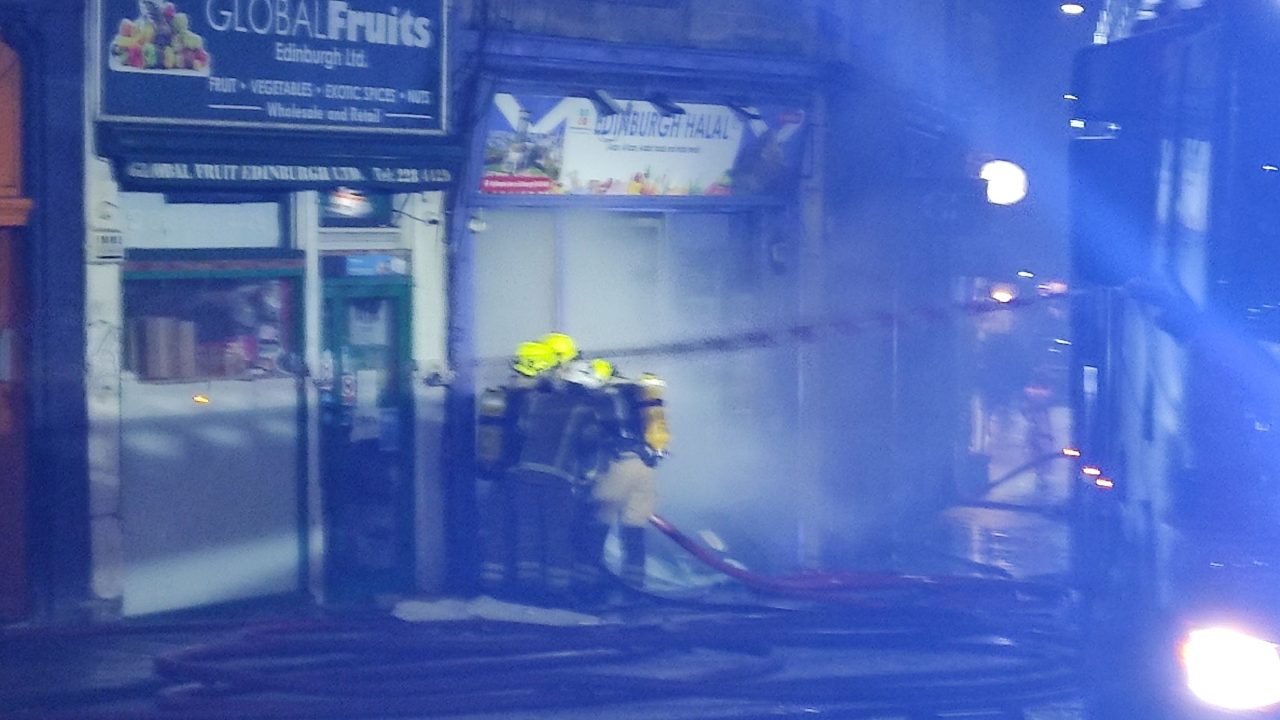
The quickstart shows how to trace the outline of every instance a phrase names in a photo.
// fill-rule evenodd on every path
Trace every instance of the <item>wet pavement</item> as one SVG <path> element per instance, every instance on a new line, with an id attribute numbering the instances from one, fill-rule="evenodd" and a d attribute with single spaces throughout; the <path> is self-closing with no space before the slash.
<path id="1" fill-rule="evenodd" d="M 402 603 L 396 619 L 385 613 L 339 614 L 305 605 L 247 606 L 74 628 L 5 628 L 0 636 L 0 717 L 81 720 L 132 718 L 329 718 L 597 719 L 734 720 L 749 718 L 1023 718 L 1037 720 L 1078 720 L 1084 717 L 1076 683 L 1066 598 L 1003 590 L 1000 578 L 1059 586 L 1069 571 L 1070 547 L 1064 511 L 1074 470 L 1062 460 L 1020 471 L 1032 455 L 1024 422 L 1015 416 L 988 427 L 989 483 L 969 501 L 944 511 L 941 525 L 948 553 L 989 571 L 994 583 L 861 593 L 825 603 L 795 598 L 765 602 L 740 588 L 705 600 L 736 603 L 719 607 L 630 596 L 600 612 L 572 616 L 490 601 Z M 1065 413 L 1054 411 L 1055 440 L 1066 438 Z"/>
<path id="2" fill-rule="evenodd" d="M 433 718 L 575 720 L 579 718 L 735 720 L 747 718 L 867 718 L 1014 717 L 1060 719 L 1080 717 L 1063 648 L 1054 648 L 1025 628 L 1003 627 L 942 611 L 906 612 L 867 608 L 762 610 L 751 612 L 634 605 L 595 619 L 554 617 L 555 626 L 543 625 L 537 610 L 505 606 L 524 615 L 522 624 L 489 613 L 488 619 L 406 622 L 386 617 L 318 615 L 268 620 L 260 616 L 210 618 L 202 622 L 133 622 L 77 631 L 5 632 L 0 662 L 0 717 L 101 720 L 125 718 Z"/>
<path id="3" fill-rule="evenodd" d="M 1040 578 L 1066 582 L 1070 568 L 1070 530 L 1067 523 L 1072 481 L 1076 478 L 1073 462 L 1058 451 L 1067 446 L 1070 433 L 1069 411 L 1064 407 L 1054 407 L 1049 413 L 1053 439 L 1049 444 L 1052 458 L 1047 458 L 1043 448 L 1035 448 L 1029 437 L 1027 420 L 1019 413 L 1003 413 L 987 422 L 982 447 L 990 455 L 989 482 L 971 501 L 948 509 L 943 513 L 952 553 L 976 563 L 997 568 L 1019 579 Z"/>

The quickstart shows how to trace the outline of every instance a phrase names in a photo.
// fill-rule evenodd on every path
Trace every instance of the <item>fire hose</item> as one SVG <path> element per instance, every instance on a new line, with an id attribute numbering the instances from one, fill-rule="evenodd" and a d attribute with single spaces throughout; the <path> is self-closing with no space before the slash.
<path id="1" fill-rule="evenodd" d="M 1005 580 L 847 572 L 767 577 L 726 561 L 663 518 L 654 515 L 651 524 L 699 560 L 755 590 L 802 603 L 792 606 L 649 613 L 622 623 L 560 627 L 489 621 L 410 623 L 383 616 L 318 617 L 239 629 L 235 636 L 164 652 L 154 659 L 155 676 L 108 697 L 71 689 L 65 696 L 11 704 L 12 718 L 111 720 L 182 717 L 186 720 L 391 717 L 494 716 L 595 707 L 601 717 L 613 707 L 629 707 L 627 716 L 735 720 L 796 717 L 872 718 L 893 715 L 921 720 L 949 713 L 994 709 L 1019 718 L 1021 709 L 1061 701 L 1075 695 L 1071 642 L 1065 628 L 1004 610 L 1030 598 L 1049 599 L 1054 587 Z M 126 690 L 149 706 L 142 712 L 93 704 L 126 700 Z"/>
<path id="2" fill-rule="evenodd" d="M 654 514 L 649 520 L 652 525 L 683 549 L 708 566 L 760 592 L 794 599 L 823 602 L 882 605 L 883 596 L 877 594 L 898 592 L 930 597 L 934 600 L 958 602 L 974 601 L 977 607 L 1002 600 L 1015 604 L 1022 604 L 1029 599 L 1044 602 L 1063 602 L 1069 597 L 1071 591 L 1060 586 L 1007 579 L 997 579 L 963 576 L 935 576 L 873 572 L 808 572 L 779 577 L 765 576 L 728 561 L 684 533 L 668 520 Z"/>

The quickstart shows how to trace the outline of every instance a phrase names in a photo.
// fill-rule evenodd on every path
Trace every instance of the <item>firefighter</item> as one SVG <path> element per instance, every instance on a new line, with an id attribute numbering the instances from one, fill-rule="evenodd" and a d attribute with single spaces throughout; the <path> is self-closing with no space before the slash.
<path id="1" fill-rule="evenodd" d="M 595 478 L 601 468 L 603 425 L 598 382 L 561 364 L 556 371 L 542 374 L 536 387 L 527 394 L 519 415 L 518 428 L 522 438 L 517 461 L 508 473 L 516 495 L 516 579 L 522 593 L 530 600 L 561 604 L 570 600 L 574 547 L 575 494 L 582 495 Z M 559 352 L 559 358 L 576 358 L 576 349 L 571 353 Z"/>
<path id="2" fill-rule="evenodd" d="M 662 398 L 665 385 L 657 376 L 645 373 L 636 381 L 618 376 L 609 362 L 597 358 L 591 364 L 596 375 L 605 382 L 603 390 L 609 409 L 604 430 L 607 465 L 591 489 L 590 497 L 580 507 L 584 515 L 579 522 L 579 541 L 575 566 L 580 599 L 586 602 L 599 601 L 604 594 L 603 546 L 611 528 L 616 524 L 622 551 L 622 580 L 635 589 L 645 585 L 645 528 L 656 507 L 656 465 L 665 454 L 669 439 Z"/>
<path id="3" fill-rule="evenodd" d="M 543 336 L 539 341 L 553 351 L 556 357 L 557 365 L 563 368 L 571 367 L 574 361 L 579 358 L 579 352 L 575 342 L 572 337 L 564 333 L 552 332 Z"/>
<path id="4" fill-rule="evenodd" d="M 502 387 L 486 389 L 479 397 L 476 448 L 476 462 L 479 480 L 482 540 L 481 587 L 490 594 L 505 595 L 509 593 L 513 579 L 515 518 L 516 507 L 513 484 L 507 478 L 507 472 L 519 458 L 520 442 L 517 421 L 526 396 L 537 385 L 539 377 L 556 366 L 557 360 L 553 350 L 540 342 L 523 342 L 517 347 L 512 359 L 512 375 Z"/>

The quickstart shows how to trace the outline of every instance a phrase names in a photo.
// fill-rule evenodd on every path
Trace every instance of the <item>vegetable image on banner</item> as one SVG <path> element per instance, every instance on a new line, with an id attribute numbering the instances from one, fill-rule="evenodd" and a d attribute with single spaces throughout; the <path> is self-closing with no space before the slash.
<path id="1" fill-rule="evenodd" d="M 759 119 L 747 118 L 726 105 L 679 103 L 682 114 L 664 114 L 645 100 L 622 100 L 623 112 L 603 115 L 589 99 L 576 97 L 518 96 L 504 92 L 495 96 L 487 131 L 481 192 L 496 194 L 557 194 L 655 196 L 744 196 L 781 194 L 795 187 L 803 147 L 804 111 L 795 108 L 758 111 Z"/>

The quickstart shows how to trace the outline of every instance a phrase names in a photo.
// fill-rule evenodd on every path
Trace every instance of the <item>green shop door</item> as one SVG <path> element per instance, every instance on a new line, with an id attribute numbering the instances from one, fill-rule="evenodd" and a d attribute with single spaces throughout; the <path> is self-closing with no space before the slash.
<path id="1" fill-rule="evenodd" d="M 316 377 L 321 399 L 321 469 L 327 537 L 326 592 L 328 599 L 339 602 L 368 600 L 381 593 L 403 592 L 413 588 L 413 447 L 410 297 L 408 277 L 394 276 L 387 278 L 325 278 L 323 351 Z"/>

